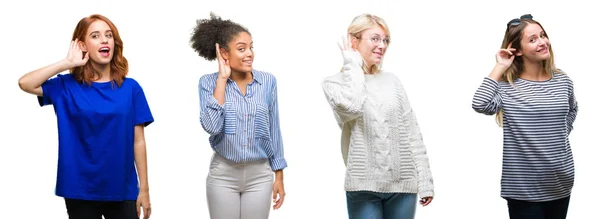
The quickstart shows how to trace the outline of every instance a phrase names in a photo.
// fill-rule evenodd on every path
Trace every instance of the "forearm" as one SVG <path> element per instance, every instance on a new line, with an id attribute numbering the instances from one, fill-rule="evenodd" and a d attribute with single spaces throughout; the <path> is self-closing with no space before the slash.
<path id="1" fill-rule="evenodd" d="M 137 142 L 134 146 L 134 155 L 135 163 L 138 174 L 140 186 L 140 192 L 149 192 L 148 176 L 147 163 L 146 146 L 145 142 Z"/>
<path id="2" fill-rule="evenodd" d="M 216 80 L 216 84 L 213 96 L 221 106 L 222 105 L 225 103 L 225 91 L 227 80 L 226 78 L 219 78 Z"/>
<path id="3" fill-rule="evenodd" d="M 508 68 L 504 66 L 497 64 L 496 64 L 493 69 L 492 72 L 487 76 L 496 81 L 499 81 Z"/>
<path id="4" fill-rule="evenodd" d="M 32 94 L 41 95 L 41 90 L 40 88 L 43 83 L 53 76 L 61 72 L 68 70 L 74 66 L 73 64 L 66 60 L 62 60 L 55 63 L 33 71 L 26 74 L 22 76 L 19 80 L 19 85 L 22 90 Z"/>

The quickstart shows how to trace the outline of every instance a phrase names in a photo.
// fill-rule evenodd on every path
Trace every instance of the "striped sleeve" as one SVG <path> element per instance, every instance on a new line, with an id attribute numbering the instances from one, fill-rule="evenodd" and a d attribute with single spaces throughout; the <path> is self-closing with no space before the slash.
<path id="1" fill-rule="evenodd" d="M 273 147 L 273 156 L 269 158 L 270 165 L 272 170 L 274 171 L 283 169 L 287 167 L 287 163 L 284 157 L 284 149 L 283 144 L 280 127 L 279 112 L 278 104 L 277 83 L 276 79 L 273 76 L 273 83 L 271 95 L 272 100 L 269 109 L 270 117 L 269 124 L 271 132 L 271 143 Z"/>
<path id="2" fill-rule="evenodd" d="M 569 98 L 569 111 L 567 115 L 567 133 L 570 134 L 573 128 L 573 124 L 576 118 L 578 111 L 578 104 L 574 94 L 574 88 L 573 83 L 570 79 L 569 82 L 569 91 L 570 89 Z"/>
<path id="3" fill-rule="evenodd" d="M 476 92 L 473 98 L 472 103 L 472 107 L 476 112 L 481 113 L 487 115 L 492 115 L 496 113 L 501 109 L 502 105 L 502 100 L 499 94 L 499 86 L 498 82 L 488 77 L 485 77 L 482 83 Z"/>
<path id="4" fill-rule="evenodd" d="M 200 78 L 199 85 L 200 109 L 200 122 L 204 130 L 211 135 L 215 135 L 221 133 L 223 129 L 224 117 L 224 106 L 220 105 L 214 97 L 213 95 L 216 84 L 216 79 L 210 75 L 205 75 Z"/>

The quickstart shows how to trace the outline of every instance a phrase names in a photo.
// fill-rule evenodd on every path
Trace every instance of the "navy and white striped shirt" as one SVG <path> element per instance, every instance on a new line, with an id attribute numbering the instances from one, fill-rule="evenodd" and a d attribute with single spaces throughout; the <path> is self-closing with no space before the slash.
<path id="1" fill-rule="evenodd" d="M 205 131 L 210 134 L 209 141 L 211 146 L 215 152 L 229 160 L 238 163 L 263 159 L 269 159 L 272 171 L 283 169 L 288 166 L 284 156 L 283 146 L 279 124 L 279 120 L 276 77 L 266 72 L 252 70 L 253 81 L 247 85 L 245 97 L 241 92 L 234 80 L 228 79 L 225 91 L 225 103 L 221 106 L 213 96 L 218 76 L 218 72 L 201 76 L 199 83 L 200 109 L 200 122 Z"/>
<path id="2" fill-rule="evenodd" d="M 484 79 L 474 96 L 472 106 L 475 111 L 488 115 L 493 115 L 502 109 L 504 113 L 503 118 L 503 129 L 504 137 L 502 174 L 501 185 L 501 197 L 527 201 L 550 201 L 566 197 L 570 195 L 574 182 L 574 163 L 568 137 L 572 129 L 578 108 L 573 89 L 573 83 L 567 75 L 562 73 L 553 73 L 552 78 L 545 81 L 531 81 L 523 79 L 516 79 L 513 86 L 506 82 L 498 82 L 488 77 Z"/>

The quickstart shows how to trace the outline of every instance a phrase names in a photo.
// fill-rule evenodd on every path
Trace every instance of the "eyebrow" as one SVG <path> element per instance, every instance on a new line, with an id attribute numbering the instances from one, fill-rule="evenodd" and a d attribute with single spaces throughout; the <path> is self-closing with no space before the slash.
<path id="1" fill-rule="evenodd" d="M 91 35 L 96 33 L 100 33 L 100 31 L 93 31 L 88 35 Z M 112 30 L 107 30 L 104 32 L 108 33 L 112 33 Z"/>
<path id="2" fill-rule="evenodd" d="M 239 44 L 245 45 L 247 44 L 243 42 L 239 42 L 237 43 L 235 44 L 237 45 L 241 45 Z M 252 44 L 253 44 L 253 42 L 249 43 Z"/>

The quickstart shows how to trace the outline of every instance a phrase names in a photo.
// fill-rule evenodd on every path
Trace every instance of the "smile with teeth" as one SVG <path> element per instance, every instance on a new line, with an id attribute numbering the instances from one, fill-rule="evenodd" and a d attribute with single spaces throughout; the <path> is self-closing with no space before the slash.
<path id="1" fill-rule="evenodd" d="M 105 57 L 108 57 L 110 53 L 110 48 L 108 47 L 102 47 L 98 50 L 101 55 Z"/>

